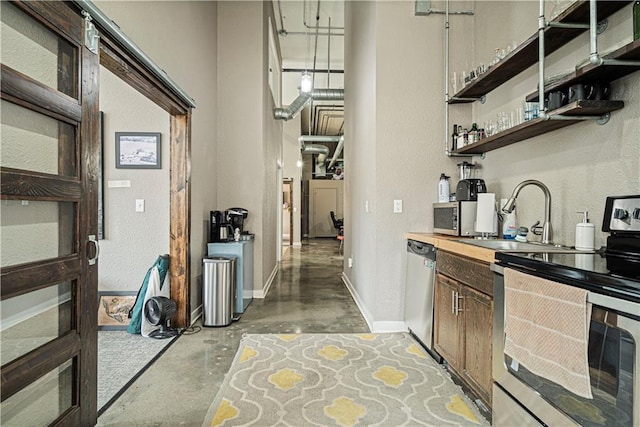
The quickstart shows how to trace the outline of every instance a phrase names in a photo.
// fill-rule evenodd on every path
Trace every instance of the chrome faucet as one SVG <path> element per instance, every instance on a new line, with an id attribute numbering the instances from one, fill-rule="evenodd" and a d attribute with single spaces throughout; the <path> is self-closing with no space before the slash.
<path id="1" fill-rule="evenodd" d="M 515 207 L 515 201 L 523 187 L 530 185 L 538 186 L 543 192 L 545 197 L 545 216 L 542 228 L 542 238 L 541 243 L 546 244 L 552 244 L 552 228 L 550 220 L 551 212 L 551 195 L 548 187 L 541 182 L 536 180 L 525 180 L 517 185 L 514 189 L 512 194 L 501 210 L 505 213 L 511 213 Z M 532 228 L 533 232 L 539 223 L 539 221 Z"/>

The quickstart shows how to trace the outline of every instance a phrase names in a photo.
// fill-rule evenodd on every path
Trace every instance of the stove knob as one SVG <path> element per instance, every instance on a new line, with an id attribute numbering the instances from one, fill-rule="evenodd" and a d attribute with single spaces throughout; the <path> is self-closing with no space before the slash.
<path id="1" fill-rule="evenodd" d="M 625 209 L 616 208 L 613 215 L 615 219 L 623 220 L 629 217 L 629 215 L 628 211 L 624 210 Z"/>
<path id="2" fill-rule="evenodd" d="M 633 219 L 638 220 L 640 220 L 640 208 L 635 208 L 633 212 Z"/>

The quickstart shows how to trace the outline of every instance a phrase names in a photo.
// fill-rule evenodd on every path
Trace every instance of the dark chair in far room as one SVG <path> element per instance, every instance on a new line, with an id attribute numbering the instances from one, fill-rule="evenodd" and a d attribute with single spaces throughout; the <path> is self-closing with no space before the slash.
<path id="1" fill-rule="evenodd" d="M 337 230 L 338 234 L 337 239 L 340 241 L 339 254 L 341 253 L 343 246 L 344 234 L 343 223 L 343 219 L 340 219 L 336 218 L 335 213 L 334 211 L 330 211 L 330 215 L 334 228 Z"/>

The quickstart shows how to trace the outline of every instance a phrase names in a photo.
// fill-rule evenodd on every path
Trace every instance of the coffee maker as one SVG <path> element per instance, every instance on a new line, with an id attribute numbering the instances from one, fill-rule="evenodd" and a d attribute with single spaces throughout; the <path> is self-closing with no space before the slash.
<path id="1" fill-rule="evenodd" d="M 226 216 L 220 211 L 210 211 L 210 230 L 209 243 L 216 243 L 225 242 L 233 240 L 233 229 L 230 224 L 228 224 L 226 220 Z"/>
<path id="2" fill-rule="evenodd" d="M 240 234 L 244 234 L 248 233 L 244 229 L 244 221 L 248 215 L 248 210 L 243 208 L 234 207 L 229 209 L 225 211 L 225 216 L 233 231 L 237 229 L 239 230 Z"/>
<path id="3" fill-rule="evenodd" d="M 473 177 L 475 164 L 464 161 L 458 165 L 460 172 L 460 180 L 456 187 L 456 201 L 477 201 L 477 193 L 486 193 L 486 186 L 484 180 L 475 178 Z"/>

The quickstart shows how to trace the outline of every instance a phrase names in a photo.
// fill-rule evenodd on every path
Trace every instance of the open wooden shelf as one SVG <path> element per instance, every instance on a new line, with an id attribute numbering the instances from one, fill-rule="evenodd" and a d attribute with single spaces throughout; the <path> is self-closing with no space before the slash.
<path id="1" fill-rule="evenodd" d="M 538 118 L 528 121 L 499 133 L 483 139 L 478 142 L 453 151 L 454 154 L 481 154 L 513 144 L 523 140 L 531 138 L 577 123 L 584 120 L 578 119 L 572 119 L 568 118 L 562 119 L 544 119 Z M 549 116 L 592 116 L 599 117 L 606 113 L 621 109 L 625 106 L 623 101 L 602 101 L 580 100 L 549 112 Z"/>
<path id="2" fill-rule="evenodd" d="M 550 84 L 545 85 L 545 93 L 567 88 L 574 84 L 589 82 L 610 82 L 639 70 L 640 70 L 640 65 L 630 65 L 608 64 L 596 65 L 589 63 L 569 74 L 561 79 Z M 611 53 L 604 56 L 603 60 L 640 60 L 640 39 L 633 41 Z M 537 91 L 526 96 L 527 102 L 536 102 L 539 98 L 539 94 Z"/>
<path id="3" fill-rule="evenodd" d="M 537 32 L 518 46 L 497 64 L 492 67 L 485 73 L 459 91 L 447 102 L 451 104 L 469 102 L 469 98 L 478 99 L 495 89 L 507 81 L 538 62 L 538 32 Z M 563 46 L 569 41 L 588 30 L 580 28 L 560 28 L 548 26 L 544 31 L 545 49 L 545 55 L 549 55 Z M 580 23 L 589 24 L 589 0 L 579 0 L 567 8 L 564 12 L 551 22 L 572 23 Z M 597 12 L 598 20 L 603 20 L 632 2 L 631 0 L 624 1 L 597 1 Z"/>

